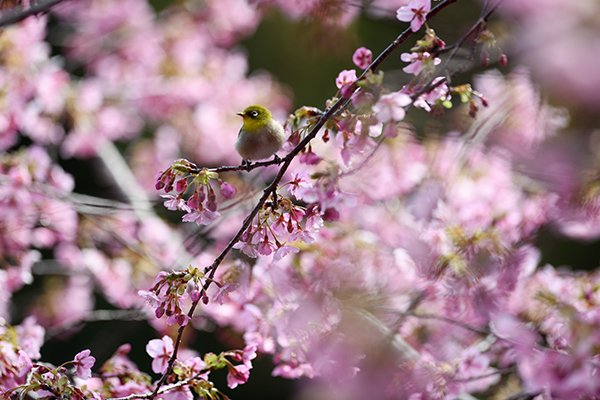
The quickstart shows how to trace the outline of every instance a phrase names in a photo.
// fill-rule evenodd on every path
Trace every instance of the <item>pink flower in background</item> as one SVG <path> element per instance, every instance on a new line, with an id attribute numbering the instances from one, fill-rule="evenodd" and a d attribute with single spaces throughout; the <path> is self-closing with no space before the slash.
<path id="1" fill-rule="evenodd" d="M 425 52 L 420 53 L 414 52 L 410 53 L 401 53 L 401 60 L 410 64 L 402 69 L 404 72 L 412 74 L 417 75 L 424 69 L 433 69 L 433 67 L 438 65 L 441 63 L 441 59 L 436 57 L 432 57 L 431 53 Z"/>
<path id="2" fill-rule="evenodd" d="M 463 392 L 483 392 L 492 385 L 496 384 L 500 379 L 500 374 L 496 374 L 497 370 L 490 366 L 490 359 L 489 355 L 485 353 L 481 353 L 478 349 L 472 347 L 466 349 L 461 355 L 453 384 L 455 390 L 457 394 Z"/>
<path id="3" fill-rule="evenodd" d="M 174 350 L 174 346 L 173 341 L 170 337 L 165 335 L 162 339 L 154 339 L 150 340 L 146 346 L 146 351 L 153 359 L 152 364 L 152 368 L 153 372 L 158 373 L 163 373 L 167 369 L 169 360 L 172 355 Z"/>
<path id="4" fill-rule="evenodd" d="M 44 342 L 45 331 L 43 327 L 37 324 L 35 317 L 29 316 L 18 326 L 15 328 L 18 335 L 20 347 L 24 350 L 31 359 L 35 360 L 40 358 L 40 349 Z"/>
<path id="5" fill-rule="evenodd" d="M 516 0 L 505 0 L 502 6 L 502 12 L 508 15 L 513 22 L 511 26 L 513 31 L 507 45 L 517 56 L 519 62 L 529 67 L 536 78 L 536 82 L 544 91 L 564 99 L 589 112 L 596 113 L 600 104 L 600 74 L 595 73 L 600 69 L 600 59 L 597 55 L 600 51 L 600 42 L 589 39 L 600 35 L 600 23 L 595 19 L 590 20 L 590 16 L 600 15 L 600 2 L 593 0 L 565 1 L 549 0 L 524 1 Z M 548 47 L 549 51 L 540 48 L 540 43 Z"/>
<path id="6" fill-rule="evenodd" d="M 372 51 L 364 47 L 360 47 L 355 50 L 352 57 L 352 60 L 356 66 L 362 69 L 366 69 L 372 61 L 373 56 Z"/>
<path id="7" fill-rule="evenodd" d="M 378 101 L 373 107 L 376 117 L 380 122 L 385 123 L 392 121 L 397 122 L 403 120 L 406 113 L 405 109 L 412 101 L 409 95 L 398 92 L 382 95 Z"/>
<path id="8" fill-rule="evenodd" d="M 431 9 L 431 0 L 410 0 L 408 5 L 400 7 L 396 12 L 396 18 L 401 21 L 406 22 L 410 22 L 412 32 L 418 31 L 425 22 L 427 15 Z"/>
<path id="9" fill-rule="evenodd" d="M 222 182 L 220 186 L 220 189 L 221 193 L 225 199 L 230 199 L 234 197 L 235 197 L 237 191 L 235 187 L 235 186 L 232 185 L 226 182 Z"/>

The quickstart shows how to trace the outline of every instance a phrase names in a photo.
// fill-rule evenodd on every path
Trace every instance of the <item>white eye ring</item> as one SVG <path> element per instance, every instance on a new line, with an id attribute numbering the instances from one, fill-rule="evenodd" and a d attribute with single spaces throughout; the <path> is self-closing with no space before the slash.
<path id="1" fill-rule="evenodd" d="M 253 111 L 249 111 L 251 112 L 249 113 L 251 117 L 256 117 L 258 116 L 258 112 L 254 110 Z"/>

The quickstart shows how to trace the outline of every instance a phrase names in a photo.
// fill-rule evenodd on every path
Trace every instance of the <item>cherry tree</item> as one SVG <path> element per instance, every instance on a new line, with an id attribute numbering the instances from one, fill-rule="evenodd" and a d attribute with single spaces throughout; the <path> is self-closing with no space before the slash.
<path id="1" fill-rule="evenodd" d="M 229 390 L 250 381 L 257 358 L 269 359 L 273 376 L 305 382 L 303 395 L 311 398 L 452 399 L 592 399 L 600 396 L 600 277 L 596 265 L 550 265 L 547 232 L 575 243 L 595 243 L 600 236 L 600 139 L 596 116 L 600 106 L 599 56 L 600 5 L 592 0 L 565 2 L 546 0 L 377 0 L 362 2 L 347 0 L 189 0 L 163 3 L 143 0 L 33 0 L 6 2 L 0 16 L 0 283 L 0 391 L 2 398 L 137 399 L 226 399 L 231 392 L 216 383 L 221 373 Z M 273 11 L 292 21 L 312 21 L 324 32 L 347 29 L 363 14 L 398 27 L 396 38 L 375 48 L 359 45 L 336 76 L 330 76 L 330 97 L 292 109 L 292 91 L 267 72 L 249 74 L 248 59 L 241 45 Z M 100 363 L 91 343 L 53 364 L 45 358 L 43 345 L 54 338 L 67 338 L 96 320 L 146 320 L 146 365 L 137 365 L 129 341 L 112 348 Z M 287 140 L 276 158 L 242 163 L 234 146 L 240 122 L 235 113 L 252 104 L 264 104 L 284 124 Z M 194 349 L 192 335 L 213 327 L 235 332 L 237 347 L 204 352 Z M 436 28 L 454 13 L 472 14 L 478 15 L 442 36 Z M 95 178 L 68 169 L 69 165 L 88 166 Z M 404 63 L 399 71 L 385 69 L 392 59 Z"/>

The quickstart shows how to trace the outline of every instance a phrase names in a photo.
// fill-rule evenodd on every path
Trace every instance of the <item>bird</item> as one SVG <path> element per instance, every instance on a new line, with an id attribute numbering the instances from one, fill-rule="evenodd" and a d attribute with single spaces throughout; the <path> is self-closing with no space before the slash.
<path id="1" fill-rule="evenodd" d="M 281 148 L 285 140 L 285 132 L 283 126 L 273 118 L 271 112 L 265 107 L 258 105 L 251 105 L 236 114 L 243 118 L 243 124 L 240 129 L 235 147 L 242 158 L 242 164 L 246 164 L 251 160 L 259 160 L 268 158 L 273 155 L 275 160 L 279 159 L 275 153 Z"/>

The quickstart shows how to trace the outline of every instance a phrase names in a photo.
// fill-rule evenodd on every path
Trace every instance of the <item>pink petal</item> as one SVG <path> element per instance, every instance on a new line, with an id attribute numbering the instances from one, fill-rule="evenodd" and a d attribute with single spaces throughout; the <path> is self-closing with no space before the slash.
<path id="1" fill-rule="evenodd" d="M 412 11 L 409 7 L 404 6 L 399 8 L 396 13 L 396 18 L 400 21 L 407 22 L 411 21 L 414 17 L 415 14 Z"/>

